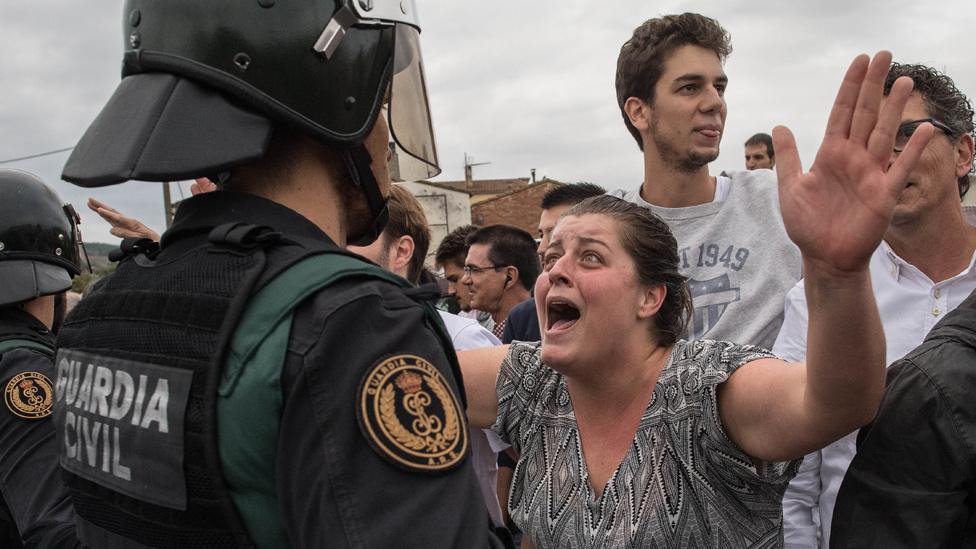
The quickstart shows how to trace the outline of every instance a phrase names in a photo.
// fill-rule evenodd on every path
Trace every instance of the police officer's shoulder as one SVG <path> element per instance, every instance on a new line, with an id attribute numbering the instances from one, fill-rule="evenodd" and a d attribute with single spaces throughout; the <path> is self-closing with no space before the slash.
<path id="1" fill-rule="evenodd" d="M 365 274 L 346 278 L 316 292 L 310 299 L 315 302 L 314 308 L 319 316 L 327 316 L 341 307 L 355 307 L 372 308 L 378 305 L 387 309 L 399 309 L 410 308 L 422 312 L 420 304 L 405 293 L 403 288 L 391 281 L 374 277 Z"/>
<path id="2" fill-rule="evenodd" d="M 37 347 L 2 348 L 2 344 L 0 344 L 0 364 L 4 364 L 0 369 L 0 375 L 5 376 L 9 375 L 8 367 L 12 364 L 35 363 L 39 365 L 43 365 L 49 368 L 52 363 L 52 356 L 47 351 Z"/>
<path id="3" fill-rule="evenodd" d="M 53 370 L 51 357 L 36 349 L 21 347 L 7 350 L 0 357 L 0 388 L 3 392 L 4 405 L 0 413 L 11 418 L 28 421 L 42 420 L 48 417 L 52 414 L 54 397 Z"/>
<path id="4" fill-rule="evenodd" d="M 355 327 L 347 325 L 350 319 L 357 321 L 368 319 L 371 325 L 384 322 L 418 325 L 423 324 L 425 312 L 419 303 L 404 293 L 403 289 L 392 282 L 363 275 L 346 278 L 317 291 L 296 307 L 294 314 L 295 319 L 289 344 L 290 351 L 305 355 L 322 341 L 329 340 L 337 333 L 343 333 Z M 418 339 L 417 344 L 426 347 L 427 341 Z"/>
<path id="5" fill-rule="evenodd" d="M 4 406 L 0 410 L 0 414 L 15 420 L 39 420 L 49 417 L 52 411 L 54 394 L 52 379 L 54 375 L 53 359 L 54 339 L 47 327 L 31 315 L 17 307 L 0 306 L 0 389 L 3 393 Z"/>
<path id="6" fill-rule="evenodd" d="M 469 443 L 463 408 L 454 388 L 443 341 L 427 325 L 429 312 L 394 281 L 362 275 L 346 278 L 318 292 L 301 305 L 296 312 L 288 349 L 304 358 L 305 367 L 315 369 L 336 367 L 335 356 L 342 356 L 342 381 L 336 376 L 327 376 L 331 384 L 344 384 L 349 402 L 354 403 L 361 434 L 377 455 L 395 467 L 412 474 L 440 474 L 460 467 L 467 453 Z M 428 418 L 436 434 L 403 419 L 415 412 Z M 438 442 L 432 445 L 429 437 L 436 437 Z"/>

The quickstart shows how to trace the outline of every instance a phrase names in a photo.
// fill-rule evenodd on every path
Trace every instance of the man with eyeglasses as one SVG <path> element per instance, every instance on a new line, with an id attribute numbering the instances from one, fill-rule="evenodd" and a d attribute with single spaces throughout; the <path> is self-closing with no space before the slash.
<path id="1" fill-rule="evenodd" d="M 957 89 L 950 78 L 927 66 L 894 63 L 886 79 L 885 94 L 899 76 L 910 76 L 916 87 L 904 110 L 891 158 L 893 162 L 915 131 L 926 122 L 936 130 L 908 180 L 882 244 L 873 255 L 870 266 L 872 283 L 887 341 L 887 361 L 890 365 L 920 344 L 928 332 L 976 289 L 976 268 L 973 263 L 976 250 L 976 208 L 963 207 L 960 200 L 971 184 L 974 154 L 974 113 L 968 98 Z M 856 432 L 807 457 L 784 497 L 785 540 L 787 547 L 817 548 L 819 536 L 824 548 L 831 539 L 831 529 L 838 490 L 855 453 Z M 773 352 L 787 360 L 803 360 L 806 346 L 807 312 L 802 280 L 787 296 L 784 322 Z M 920 461 L 912 467 L 938 467 L 935 463 Z M 864 525 L 853 524 L 858 529 L 867 529 Z M 893 455 L 883 459 L 901 459 Z"/>
<path id="2" fill-rule="evenodd" d="M 507 317 L 512 308 L 529 297 L 541 268 L 534 239 L 528 232 L 513 226 L 505 225 L 491 225 L 480 229 L 469 236 L 467 242 L 469 246 L 461 282 L 469 288 L 472 308 L 489 312 L 495 322 L 493 332 L 499 339 L 503 334 Z"/>

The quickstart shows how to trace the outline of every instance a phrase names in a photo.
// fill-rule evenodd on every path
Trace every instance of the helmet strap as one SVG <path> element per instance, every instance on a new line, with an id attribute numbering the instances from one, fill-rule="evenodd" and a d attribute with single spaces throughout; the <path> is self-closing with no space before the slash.
<path id="1" fill-rule="evenodd" d="M 366 199 L 372 221 L 367 231 L 348 244 L 359 246 L 365 246 L 370 244 L 378 238 L 387 224 L 389 216 L 387 202 L 383 197 L 371 168 L 372 158 L 363 144 L 358 144 L 348 148 L 342 149 L 340 153 L 351 179 L 356 186 L 361 189 Z"/>

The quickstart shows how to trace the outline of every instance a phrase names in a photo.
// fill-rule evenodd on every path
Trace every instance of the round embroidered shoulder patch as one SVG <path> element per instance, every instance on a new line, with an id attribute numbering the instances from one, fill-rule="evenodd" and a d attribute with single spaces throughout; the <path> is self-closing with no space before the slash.
<path id="1" fill-rule="evenodd" d="M 13 377 L 8 383 L 5 390 L 5 403 L 9 410 L 17 416 L 27 419 L 41 419 L 51 415 L 53 404 L 53 392 L 51 380 L 39 372 L 24 372 Z"/>
<path id="2" fill-rule="evenodd" d="M 365 436 L 380 455 L 399 467 L 414 471 L 437 472 L 451 469 L 460 464 L 467 452 L 468 434 L 459 403 L 441 373 L 425 359 L 412 355 L 399 355 L 383 359 L 368 372 L 359 389 L 357 414 Z"/>

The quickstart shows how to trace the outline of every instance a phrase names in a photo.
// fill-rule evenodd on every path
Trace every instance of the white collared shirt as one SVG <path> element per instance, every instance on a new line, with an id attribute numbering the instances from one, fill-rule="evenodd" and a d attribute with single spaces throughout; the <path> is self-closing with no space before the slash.
<path id="1" fill-rule="evenodd" d="M 894 253 L 885 241 L 872 255 L 870 263 L 871 280 L 887 343 L 886 361 L 889 365 L 917 347 L 935 324 L 976 290 L 976 253 L 962 273 L 935 284 L 921 271 Z M 819 532 L 823 548 L 828 546 L 832 513 L 840 486 L 847 469 L 855 454 L 857 430 L 821 450 L 807 455 L 798 474 L 792 481 L 783 499 L 786 548 L 817 549 Z M 802 279 L 786 296 L 784 322 L 773 349 L 776 355 L 790 362 L 805 361 L 808 315 Z M 963 215 L 968 224 L 976 226 L 976 207 L 963 206 Z"/>

